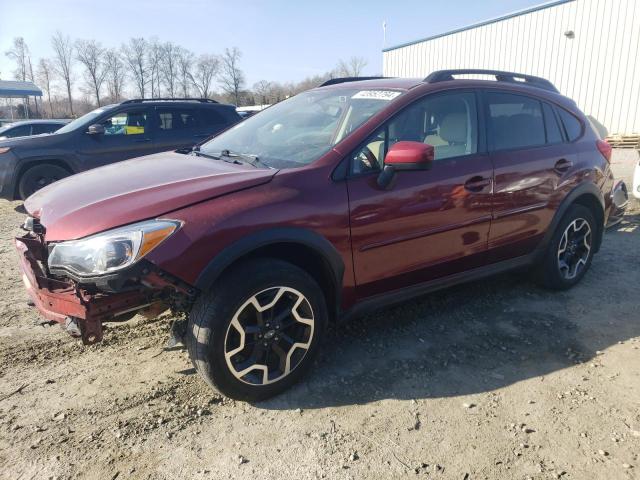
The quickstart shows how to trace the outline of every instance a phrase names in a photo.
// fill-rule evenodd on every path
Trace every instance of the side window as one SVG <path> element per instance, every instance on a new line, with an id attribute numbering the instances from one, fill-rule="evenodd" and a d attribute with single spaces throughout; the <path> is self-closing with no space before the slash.
<path id="1" fill-rule="evenodd" d="M 111 136 L 116 135 L 135 135 L 144 134 L 147 128 L 148 117 L 146 110 L 135 111 L 121 112 L 102 122 L 105 128 L 105 135 Z"/>
<path id="2" fill-rule="evenodd" d="M 197 127 L 197 122 L 194 109 L 186 108 L 170 108 L 162 107 L 157 109 L 158 125 L 158 131 L 163 132 L 188 129 Z"/>
<path id="3" fill-rule="evenodd" d="M 573 115 L 562 108 L 558 108 L 559 115 L 564 126 L 565 131 L 569 141 L 573 141 L 577 139 L 581 136 L 582 132 L 582 126 L 579 120 Z"/>
<path id="4" fill-rule="evenodd" d="M 31 135 L 31 126 L 29 125 L 24 125 L 16 127 L 15 127 L 11 129 L 7 132 L 4 135 L 10 138 L 12 138 Z"/>
<path id="5" fill-rule="evenodd" d="M 469 92 L 431 96 L 418 101 L 404 110 L 391 120 L 367 141 L 352 157 L 351 174 L 358 174 L 380 170 L 383 165 L 385 155 L 389 148 L 399 141 L 414 141 L 434 145 L 435 161 L 477 153 L 478 135 L 477 114 L 475 94 Z"/>
<path id="6" fill-rule="evenodd" d="M 543 111 L 546 130 L 546 138 L 548 144 L 558 144 L 563 142 L 562 134 L 552 107 L 548 103 L 543 103 Z"/>
<path id="7" fill-rule="evenodd" d="M 494 150 L 502 150 L 540 146 L 546 144 L 546 135 L 541 104 L 538 100 L 525 96 L 503 93 L 487 92 L 486 96 L 488 107 L 488 118 L 490 137 L 490 144 Z"/>
<path id="8" fill-rule="evenodd" d="M 221 113 L 212 108 L 204 108 L 200 110 L 200 114 L 201 126 L 206 128 L 209 127 L 220 127 L 225 125 L 229 123 Z"/>
<path id="9" fill-rule="evenodd" d="M 61 127 L 59 126 L 61 125 L 49 124 L 34 124 L 32 127 L 32 131 L 34 135 L 45 133 L 49 133 L 54 131 Z"/>

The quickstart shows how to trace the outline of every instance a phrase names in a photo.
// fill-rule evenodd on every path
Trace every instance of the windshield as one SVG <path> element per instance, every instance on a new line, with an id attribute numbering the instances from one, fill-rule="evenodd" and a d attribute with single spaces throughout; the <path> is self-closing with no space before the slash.
<path id="1" fill-rule="evenodd" d="M 387 105 L 403 92 L 393 90 L 359 89 L 321 89 L 305 92 L 271 107 L 245 120 L 201 146 L 199 151 L 214 156 L 229 153 L 236 155 L 259 158 L 261 163 L 274 168 L 287 168 L 298 167 L 311 163 L 327 152 L 336 144 Z"/>
<path id="2" fill-rule="evenodd" d="M 92 124 L 93 120 L 108 110 L 112 108 L 112 106 L 106 106 L 94 110 L 72 121 L 56 131 L 55 133 L 57 134 L 70 132 L 83 125 L 86 124 L 87 126 Z"/>

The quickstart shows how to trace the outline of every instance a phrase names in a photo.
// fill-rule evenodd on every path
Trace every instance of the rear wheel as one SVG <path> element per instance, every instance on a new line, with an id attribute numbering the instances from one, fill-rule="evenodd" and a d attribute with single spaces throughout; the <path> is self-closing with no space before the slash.
<path id="1" fill-rule="evenodd" d="M 189 353 L 195 367 L 208 383 L 226 396 L 240 400 L 259 401 L 280 393 L 298 381 L 309 367 L 323 337 L 328 318 L 325 300 L 319 287 L 312 277 L 294 265 L 275 259 L 256 259 L 238 266 L 219 280 L 210 293 L 202 296 L 195 304 L 190 315 L 187 342 Z"/>
<path id="2" fill-rule="evenodd" d="M 535 271 L 536 280 L 545 287 L 555 289 L 567 289 L 578 283 L 590 267 L 594 253 L 594 243 L 597 233 L 597 227 L 595 218 L 589 209 L 581 205 L 571 205 L 558 226 L 548 246 L 543 261 Z"/>
<path id="3" fill-rule="evenodd" d="M 20 178 L 18 186 L 18 194 L 23 201 L 38 190 L 52 183 L 70 175 L 67 170 L 57 165 L 49 164 L 39 164 L 27 169 Z"/>

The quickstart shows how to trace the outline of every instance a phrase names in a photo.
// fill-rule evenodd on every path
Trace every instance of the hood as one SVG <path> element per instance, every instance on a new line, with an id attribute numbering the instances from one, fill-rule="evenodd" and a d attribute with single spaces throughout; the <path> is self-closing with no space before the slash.
<path id="1" fill-rule="evenodd" d="M 57 144 L 59 139 L 66 138 L 66 135 L 60 134 L 45 133 L 43 134 L 19 137 L 2 139 L 0 141 L 0 147 L 10 147 L 13 149 L 18 149 L 22 147 L 46 147 Z M 0 138 L 2 135 L 0 132 Z"/>
<path id="2" fill-rule="evenodd" d="M 25 201 L 25 208 L 29 214 L 37 218 L 46 229 L 46 241 L 55 241 L 75 239 L 138 221 L 157 217 L 181 208 L 239 190 L 268 183 L 278 170 L 259 169 L 246 165 L 237 165 L 204 157 L 166 152 L 122 162 L 99 168 L 65 178 L 40 190 Z"/>

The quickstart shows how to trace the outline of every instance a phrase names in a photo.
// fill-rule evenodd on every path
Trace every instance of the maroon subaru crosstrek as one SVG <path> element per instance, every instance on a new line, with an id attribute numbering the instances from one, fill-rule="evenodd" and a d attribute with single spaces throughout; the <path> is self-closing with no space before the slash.
<path id="1" fill-rule="evenodd" d="M 435 72 L 425 79 L 335 79 L 276 105 L 228 129 L 187 154 L 168 152 L 131 160 L 69 177 L 40 190 L 26 201 L 26 234 L 16 239 L 27 290 L 42 316 L 65 326 L 89 345 L 102 340 L 104 322 L 125 321 L 137 313 L 155 317 L 167 309 L 189 317 L 184 339 L 194 365 L 206 381 L 230 398 L 261 400 L 287 389 L 308 370 L 329 323 L 451 285 L 526 266 L 543 286 L 565 290 L 581 280 L 601 244 L 604 227 L 613 208 L 614 182 L 609 163 L 612 148 L 598 137 L 583 113 L 544 79 L 506 72 L 462 70 Z"/>

